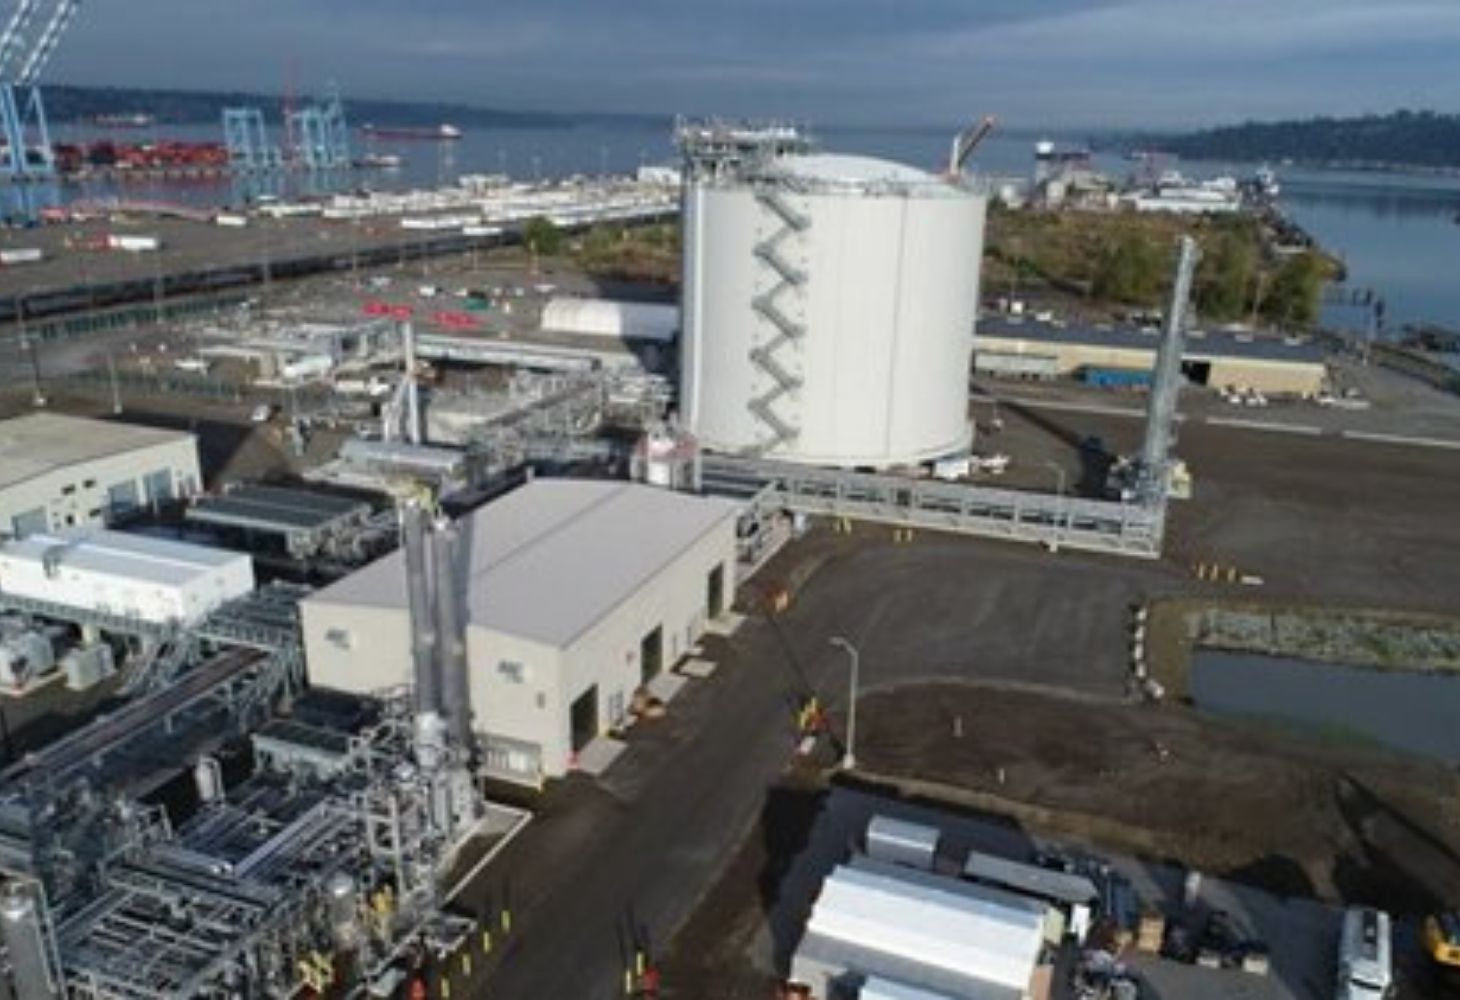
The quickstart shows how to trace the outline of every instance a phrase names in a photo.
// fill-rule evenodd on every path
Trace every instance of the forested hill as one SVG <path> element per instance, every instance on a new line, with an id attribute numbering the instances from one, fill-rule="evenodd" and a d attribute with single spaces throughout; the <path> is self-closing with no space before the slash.
<path id="1" fill-rule="evenodd" d="M 1383 115 L 1270 122 L 1251 122 L 1155 140 L 1159 146 L 1185 158 L 1276 162 L 1287 161 L 1334 166 L 1460 168 L 1460 115 L 1408 110 Z"/>
<path id="2" fill-rule="evenodd" d="M 143 113 L 153 115 L 159 124 L 217 124 L 223 107 L 252 105 L 263 108 L 267 117 L 274 121 L 280 113 L 281 99 L 278 95 L 232 92 L 182 91 L 103 87 L 86 87 L 57 84 L 44 86 L 47 111 L 52 121 L 84 121 L 103 115 Z M 529 128 L 565 128 L 596 121 L 653 121 L 668 128 L 667 120 L 641 116 L 516 111 L 456 103 L 353 99 L 347 92 L 343 95 L 346 112 L 351 122 L 396 125 L 429 125 L 447 121 L 460 126 L 495 126 Z M 296 95 L 295 104 L 304 103 L 313 95 Z"/>

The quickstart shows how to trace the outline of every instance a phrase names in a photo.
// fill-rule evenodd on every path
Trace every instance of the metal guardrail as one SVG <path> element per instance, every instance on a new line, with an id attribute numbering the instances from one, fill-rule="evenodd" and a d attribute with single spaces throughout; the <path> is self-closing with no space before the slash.
<path id="1" fill-rule="evenodd" d="M 755 507 L 861 520 L 1129 556 L 1159 558 L 1165 525 L 1165 503 L 1156 506 L 1072 497 L 803 466 L 788 463 L 707 454 L 702 463 L 702 484 L 708 492 L 751 498 Z"/>

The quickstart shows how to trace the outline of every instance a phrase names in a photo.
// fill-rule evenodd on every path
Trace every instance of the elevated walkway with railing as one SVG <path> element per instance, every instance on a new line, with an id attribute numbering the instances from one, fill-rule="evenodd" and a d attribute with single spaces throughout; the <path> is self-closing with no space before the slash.
<path id="1" fill-rule="evenodd" d="M 743 498 L 768 514 L 777 510 L 842 518 L 1135 557 L 1159 558 L 1165 524 L 1165 503 L 1151 505 L 1035 493 L 966 484 L 849 471 L 726 455 L 706 455 L 702 461 L 702 485 L 707 492 Z"/>

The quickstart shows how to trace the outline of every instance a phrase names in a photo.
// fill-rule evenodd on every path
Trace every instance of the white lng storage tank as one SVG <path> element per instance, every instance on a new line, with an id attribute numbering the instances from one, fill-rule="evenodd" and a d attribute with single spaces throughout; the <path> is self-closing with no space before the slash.
<path id="1" fill-rule="evenodd" d="M 882 467 L 926 461 L 968 449 L 971 435 L 967 415 L 968 381 L 987 201 L 963 179 L 950 179 L 882 159 L 811 153 L 802 146 L 773 141 L 757 145 L 754 132 L 737 131 L 706 142 L 707 129 L 686 142 L 685 243 L 680 392 L 681 420 L 708 450 L 824 465 Z"/>

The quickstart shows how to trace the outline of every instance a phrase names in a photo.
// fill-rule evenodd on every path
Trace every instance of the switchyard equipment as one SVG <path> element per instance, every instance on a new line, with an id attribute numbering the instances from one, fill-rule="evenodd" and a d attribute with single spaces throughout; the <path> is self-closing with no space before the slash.
<path id="1" fill-rule="evenodd" d="M 960 176 L 939 177 L 898 163 L 865 157 L 812 153 L 794 130 L 681 125 L 677 137 L 684 154 L 684 268 L 680 394 L 681 418 L 707 450 L 816 465 L 884 467 L 930 461 L 968 448 L 967 379 L 978 296 L 986 201 L 974 184 Z"/>
<path id="2" fill-rule="evenodd" d="M 15 8 L 0 33 L 0 127 L 6 147 L 0 166 L 11 180 L 25 181 L 49 178 L 55 174 L 55 163 L 48 123 L 38 79 L 80 6 L 79 0 L 17 0 Z M 36 140 L 30 141 L 32 129 Z"/>

